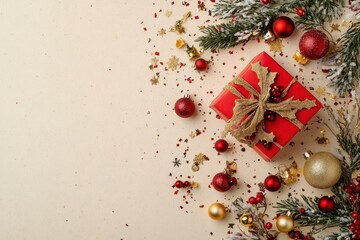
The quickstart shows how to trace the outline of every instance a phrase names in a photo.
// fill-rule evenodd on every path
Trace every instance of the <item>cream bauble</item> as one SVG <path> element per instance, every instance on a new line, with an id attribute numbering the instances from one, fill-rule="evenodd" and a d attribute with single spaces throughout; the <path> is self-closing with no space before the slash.
<path id="1" fill-rule="evenodd" d="M 342 173 L 342 169 L 340 161 L 332 154 L 328 152 L 319 152 L 314 154 L 311 152 L 306 152 L 304 155 L 307 159 L 303 168 L 303 172 L 305 179 L 312 187 L 320 189 L 330 188 L 336 184 L 340 178 Z"/>

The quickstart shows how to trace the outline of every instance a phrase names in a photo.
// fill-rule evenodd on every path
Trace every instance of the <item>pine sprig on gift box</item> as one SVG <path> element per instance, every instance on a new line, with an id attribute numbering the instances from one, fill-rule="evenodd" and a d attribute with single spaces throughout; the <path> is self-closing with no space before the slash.
<path id="1" fill-rule="evenodd" d="M 328 71 L 326 78 L 331 81 L 331 85 L 334 86 L 339 94 L 343 95 L 353 89 L 353 87 L 359 85 L 360 79 L 360 68 L 359 70 L 360 62 L 359 58 L 360 50 L 360 22 L 356 22 L 358 23 L 354 23 L 352 27 L 348 29 L 341 38 L 339 50 L 330 56 L 327 60 L 327 65 L 322 67 L 323 71 Z"/>
<path id="2" fill-rule="evenodd" d="M 274 1 L 270 4 L 263 4 L 261 0 L 222 0 L 214 5 L 212 12 L 214 16 L 218 16 L 222 19 L 226 19 L 230 18 L 232 21 L 228 23 L 224 23 L 217 25 L 212 25 L 205 27 L 202 31 L 205 35 L 198 38 L 201 48 L 213 50 L 232 47 L 238 44 L 248 42 L 253 36 L 263 35 L 267 32 L 272 21 L 281 14 L 288 14 L 295 13 L 297 8 L 304 8 L 306 15 L 302 17 L 295 17 L 295 23 L 301 28 L 307 29 L 323 26 L 325 22 L 328 22 L 342 15 L 341 9 L 344 5 L 344 0 L 330 0 L 326 1 L 318 0 L 301 0 L 279 1 Z"/>

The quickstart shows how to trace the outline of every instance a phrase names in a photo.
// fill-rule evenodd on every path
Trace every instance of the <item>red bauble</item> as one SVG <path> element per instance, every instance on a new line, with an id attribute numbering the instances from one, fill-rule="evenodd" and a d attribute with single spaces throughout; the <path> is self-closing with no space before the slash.
<path id="1" fill-rule="evenodd" d="M 228 150 L 228 145 L 227 141 L 223 139 L 220 139 L 216 141 L 215 144 L 215 150 L 219 152 L 224 152 Z"/>
<path id="2" fill-rule="evenodd" d="M 230 176 L 229 174 L 222 172 L 215 175 L 212 180 L 212 184 L 215 189 L 220 192 L 225 192 L 229 190 L 233 185 L 237 185 L 237 181 L 236 178 Z"/>
<path id="3" fill-rule="evenodd" d="M 280 16 L 282 17 L 278 17 L 273 23 L 272 27 L 274 34 L 278 37 L 282 38 L 286 38 L 290 36 L 294 31 L 295 27 L 295 25 L 291 18 L 284 16 Z"/>
<path id="4" fill-rule="evenodd" d="M 207 61 L 201 58 L 200 58 L 196 60 L 195 63 L 195 68 L 199 71 L 203 71 L 207 69 L 208 65 Z"/>
<path id="5" fill-rule="evenodd" d="M 267 4 L 271 2 L 271 0 L 262 0 L 263 5 L 264 4 Z"/>
<path id="6" fill-rule="evenodd" d="M 273 192 L 279 190 L 281 186 L 281 180 L 275 175 L 271 175 L 267 177 L 264 182 L 264 185 L 267 190 Z"/>
<path id="7" fill-rule="evenodd" d="M 186 118 L 190 117 L 191 116 L 195 113 L 195 105 L 193 101 L 188 97 L 183 97 L 176 101 L 174 108 L 176 113 L 179 117 Z"/>
<path id="8" fill-rule="evenodd" d="M 325 213 L 327 213 L 333 211 L 335 207 L 335 202 L 332 197 L 324 196 L 325 197 L 321 197 L 318 202 L 318 206 L 319 210 Z"/>
<path id="9" fill-rule="evenodd" d="M 312 30 L 305 32 L 302 36 L 299 43 L 299 47 L 301 55 L 311 60 L 315 60 L 320 59 L 326 55 L 329 49 L 329 40 L 326 34 L 325 35 L 322 31 L 316 30 Z"/>
<path id="10" fill-rule="evenodd" d="M 271 229 L 272 227 L 272 223 L 268 222 L 265 224 L 265 228 L 267 229 Z"/>
<path id="11" fill-rule="evenodd" d="M 180 180 L 177 180 L 174 184 L 175 187 L 178 188 L 183 188 L 184 187 L 184 183 Z"/>
<path id="12" fill-rule="evenodd" d="M 305 13 L 304 9 L 300 8 L 298 8 L 297 11 L 297 15 L 301 17 L 305 15 Z"/>

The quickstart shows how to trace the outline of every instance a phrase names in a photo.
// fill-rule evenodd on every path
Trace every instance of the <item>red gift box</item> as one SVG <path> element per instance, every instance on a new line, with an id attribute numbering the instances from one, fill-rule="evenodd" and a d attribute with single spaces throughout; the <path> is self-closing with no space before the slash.
<path id="1" fill-rule="evenodd" d="M 267 161 L 271 160 L 280 150 L 284 146 L 289 142 L 300 129 L 290 121 L 277 114 L 275 121 L 265 121 L 265 128 L 266 132 L 273 132 L 275 136 L 274 141 L 278 144 L 273 144 L 271 148 L 268 149 L 263 146 L 262 142 L 258 142 L 253 148 Z M 251 64 L 258 62 L 263 66 L 268 68 L 269 72 L 277 72 L 275 80 L 276 85 L 286 88 L 294 78 L 271 57 L 267 53 L 262 52 L 251 60 L 251 61 L 239 75 L 254 88 L 260 92 L 260 88 L 258 84 L 259 80 L 255 72 L 252 71 Z M 302 109 L 297 111 L 296 116 L 297 120 L 304 125 L 322 108 L 322 104 L 307 90 L 299 82 L 294 82 L 290 87 L 286 96 L 281 100 L 283 101 L 291 97 L 295 100 L 315 100 L 316 106 L 309 109 Z M 240 98 L 227 90 L 223 90 L 216 99 L 214 99 L 210 106 L 213 109 L 224 119 L 227 121 L 233 116 L 233 109 L 235 105 L 235 100 Z M 231 82 L 230 84 L 246 98 L 250 98 L 250 93 L 241 86 Z"/>

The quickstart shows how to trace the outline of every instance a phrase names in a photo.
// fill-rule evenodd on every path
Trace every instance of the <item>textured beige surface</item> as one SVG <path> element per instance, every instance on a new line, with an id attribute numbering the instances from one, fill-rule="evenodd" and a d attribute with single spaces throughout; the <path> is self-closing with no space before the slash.
<path id="1" fill-rule="evenodd" d="M 295 137 L 293 147 L 288 146 L 278 156 L 275 162 L 267 163 L 258 159 L 257 154 L 250 149 L 241 152 L 238 143 L 234 151 L 218 156 L 212 148 L 212 137 L 217 139 L 225 123 L 216 119 L 207 106 L 224 85 L 255 55 L 269 48 L 265 43 L 250 42 L 242 52 L 238 46 L 232 56 L 225 51 L 215 56 L 214 63 L 203 82 L 190 65 L 185 54 L 173 47 L 177 34 L 168 33 L 163 39 L 155 35 L 162 26 L 167 29 L 186 11 L 196 11 L 196 3 L 186 8 L 177 3 L 173 7 L 168 0 L 156 4 L 143 0 L 136 1 L 112 0 L 13 1 L 8 0 L 0 2 L 0 190 L 0 240 L 63 240 L 68 239 L 85 240 L 133 240 L 146 239 L 150 240 L 221 239 L 226 236 L 228 222 L 235 222 L 232 215 L 220 223 L 207 218 L 206 208 L 198 208 L 202 204 L 207 205 L 217 200 L 228 204 L 238 196 L 249 197 L 245 183 L 252 184 L 252 194 L 256 192 L 255 184 L 263 180 L 268 172 L 275 173 L 279 164 L 288 163 L 291 155 L 303 166 L 302 152 L 310 149 L 314 152 L 318 150 L 336 152 L 334 139 L 331 145 L 317 145 L 314 140 L 322 126 L 316 122 L 317 117 L 328 119 L 323 110 L 311 121 L 308 128 Z M 305 67 L 300 67 L 291 59 L 301 33 L 297 32 L 285 42 L 284 56 L 274 56 L 290 73 L 304 78 L 304 86 L 315 88 L 326 85 L 315 61 Z M 238 160 L 240 187 L 226 194 L 220 193 L 208 188 L 212 175 L 222 170 L 225 160 Z M 178 56 L 184 62 L 188 63 L 181 73 L 171 72 L 161 75 L 160 85 L 152 86 L 149 81 L 153 73 L 146 67 L 154 51 L 159 51 L 164 62 L 172 55 Z M 177 118 L 172 110 L 172 104 L 185 93 L 196 94 L 194 100 L 203 103 L 199 109 L 206 113 L 187 120 Z M 182 199 L 183 192 L 174 197 L 171 185 L 180 174 L 193 177 L 200 185 L 187 206 Z M 302 176 L 299 182 L 290 187 L 284 187 L 281 194 L 267 194 L 271 203 L 287 197 L 288 193 L 322 194 L 328 191 L 318 191 L 308 186 Z M 206 132 L 188 142 L 189 151 L 180 168 L 174 168 L 171 162 L 176 156 L 181 158 L 186 145 L 176 146 L 179 138 L 187 139 L 190 132 L 206 127 Z M 200 151 L 211 157 L 196 175 L 191 170 L 191 164 L 186 164 Z M 165 18 L 163 12 L 156 22 L 152 15 L 160 9 L 174 11 L 173 17 Z M 189 34 L 198 32 L 197 26 L 204 21 L 205 17 L 200 22 L 188 21 Z M 185 75 L 191 75 L 196 80 L 190 85 L 182 80 Z M 180 87 L 176 87 L 175 79 L 181 79 Z M 210 58 L 211 53 L 207 51 L 203 57 Z M 142 31 L 146 25 L 148 31 Z M 147 43 L 150 36 L 153 40 Z"/>

